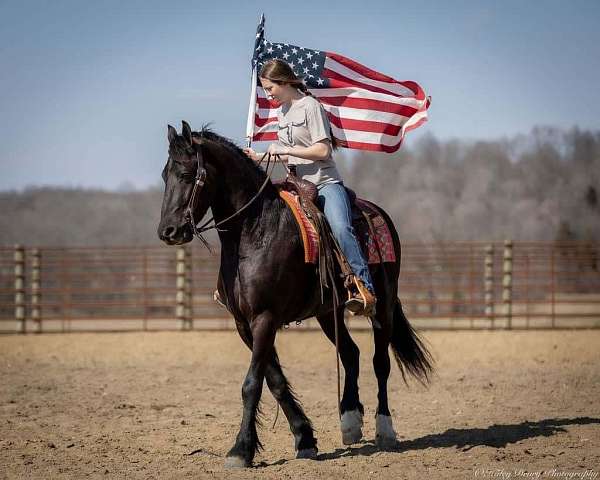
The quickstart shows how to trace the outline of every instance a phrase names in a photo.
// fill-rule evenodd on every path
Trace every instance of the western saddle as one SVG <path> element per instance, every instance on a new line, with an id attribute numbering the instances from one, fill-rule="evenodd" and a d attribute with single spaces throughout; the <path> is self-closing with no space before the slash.
<path id="1" fill-rule="evenodd" d="M 300 203 L 306 215 L 314 225 L 319 235 L 319 257 L 318 268 L 321 287 L 321 294 L 323 294 L 323 286 L 328 286 L 327 278 L 333 279 L 336 271 L 334 263 L 338 264 L 348 296 L 345 305 L 352 315 L 362 315 L 372 317 L 375 313 L 375 300 L 362 281 L 355 276 L 344 254 L 335 238 L 323 213 L 316 205 L 316 201 L 318 193 L 316 185 L 311 182 L 297 177 L 295 165 L 289 165 L 289 172 L 285 179 L 273 182 L 277 189 L 295 192 L 299 197 Z M 353 222 L 364 218 L 371 228 L 370 218 L 354 203 L 357 197 L 355 192 L 349 188 L 345 187 L 349 198 L 352 210 Z"/>

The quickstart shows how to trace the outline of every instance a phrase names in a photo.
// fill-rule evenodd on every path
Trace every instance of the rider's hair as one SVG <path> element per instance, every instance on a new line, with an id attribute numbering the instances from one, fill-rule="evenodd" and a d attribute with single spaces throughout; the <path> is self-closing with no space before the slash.
<path id="1" fill-rule="evenodd" d="M 289 85 L 318 100 L 308 89 L 303 80 L 297 77 L 289 64 L 283 60 L 277 59 L 271 59 L 264 62 L 259 74 L 259 77 L 280 85 L 285 84 Z M 333 151 L 338 149 L 338 143 L 333 135 L 333 132 L 330 125 L 330 134 Z"/>

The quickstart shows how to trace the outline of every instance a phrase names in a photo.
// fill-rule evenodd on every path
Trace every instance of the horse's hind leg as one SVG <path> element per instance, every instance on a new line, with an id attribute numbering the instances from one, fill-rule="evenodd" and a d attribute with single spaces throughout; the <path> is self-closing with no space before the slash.
<path id="1" fill-rule="evenodd" d="M 378 384 L 378 404 L 376 414 L 376 444 L 382 448 L 388 448 L 396 445 L 396 437 L 388 404 L 387 384 L 391 368 L 390 366 L 389 347 L 393 325 L 393 309 L 394 307 L 386 304 L 382 308 L 378 308 L 375 317 L 377 321 L 373 327 L 375 347 L 375 351 L 373 359 L 373 365 Z"/>
<path id="2" fill-rule="evenodd" d="M 341 308 L 338 314 L 339 323 L 338 330 L 338 340 L 340 357 L 345 371 L 345 377 L 344 390 L 340 405 L 342 438 L 344 444 L 348 445 L 359 442 L 362 437 L 362 430 L 364 409 L 359 400 L 358 378 L 359 374 L 359 350 L 349 333 L 343 320 L 343 308 Z M 328 314 L 317 316 L 319 324 L 330 341 L 335 345 L 335 333 L 334 314 L 332 312 Z"/>
<path id="3" fill-rule="evenodd" d="M 268 386 L 273 395 L 281 407 L 289 423 L 291 431 L 295 439 L 295 448 L 297 452 L 297 458 L 315 458 L 317 454 L 317 442 L 315 438 L 311 422 L 307 417 L 290 386 L 281 368 L 276 352 L 274 350 L 271 360 L 268 365 L 265 374 Z"/>

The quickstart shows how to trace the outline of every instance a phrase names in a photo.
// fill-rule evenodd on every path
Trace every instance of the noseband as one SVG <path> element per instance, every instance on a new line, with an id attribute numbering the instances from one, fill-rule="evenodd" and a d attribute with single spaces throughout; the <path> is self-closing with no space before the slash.
<path id="1" fill-rule="evenodd" d="M 205 222 L 198 228 L 194 216 L 194 212 L 196 208 L 199 196 L 206 182 L 207 172 L 204 166 L 204 162 L 198 150 L 194 149 L 196 156 L 196 162 L 197 166 L 195 180 L 191 195 L 185 210 L 185 217 L 190 224 L 194 235 L 212 252 L 209 244 L 202 235 L 202 233 L 212 229 L 223 232 L 228 230 L 219 228 L 223 224 L 238 215 L 254 202 L 260 195 L 268 183 L 276 164 L 275 160 L 269 173 L 269 167 L 271 163 L 271 155 L 268 151 L 263 155 L 258 164 L 260 166 L 266 156 L 268 155 L 266 169 L 267 177 L 256 194 L 238 210 L 228 217 L 216 223 L 213 216 Z M 214 225 L 209 225 L 211 221 Z"/>

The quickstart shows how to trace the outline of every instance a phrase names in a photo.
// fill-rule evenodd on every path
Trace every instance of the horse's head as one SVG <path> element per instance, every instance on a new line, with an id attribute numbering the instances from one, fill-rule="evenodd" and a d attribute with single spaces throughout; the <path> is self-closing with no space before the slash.
<path id="1" fill-rule="evenodd" d="M 158 235 L 161 240 L 170 245 L 187 243 L 193 239 L 192 222 L 198 222 L 203 218 L 211 204 L 214 196 L 214 182 L 208 180 L 215 175 L 214 169 L 205 161 L 208 150 L 202 139 L 193 135 L 190 127 L 187 122 L 182 121 L 182 134 L 178 135 L 175 128 L 168 126 L 169 156 L 162 173 L 162 177 L 165 183 L 165 188 L 162 205 L 160 222 L 158 228 Z"/>

